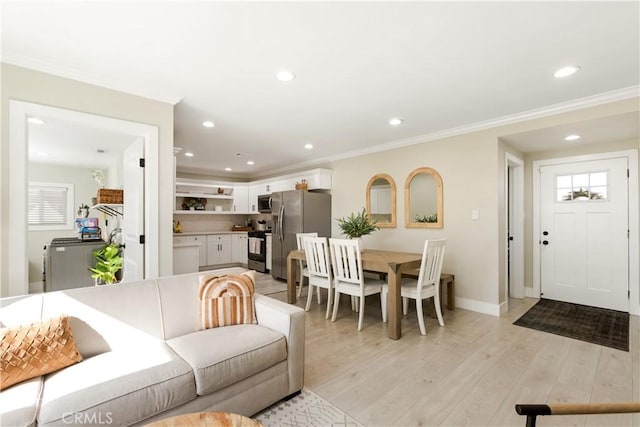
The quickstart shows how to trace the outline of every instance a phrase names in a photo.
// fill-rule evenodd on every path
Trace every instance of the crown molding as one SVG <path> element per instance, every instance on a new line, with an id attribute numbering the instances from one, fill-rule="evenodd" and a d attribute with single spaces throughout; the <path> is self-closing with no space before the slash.
<path id="1" fill-rule="evenodd" d="M 162 91 L 157 88 L 144 87 L 137 85 L 132 85 L 121 80 L 88 75 L 73 68 L 61 66 L 29 57 L 9 52 L 1 51 L 0 56 L 2 62 L 8 64 L 33 70 L 81 82 L 153 100 L 175 105 L 182 99 L 182 95 L 168 91 Z"/>
<path id="2" fill-rule="evenodd" d="M 331 162 L 390 150 L 451 137 L 462 135 L 507 125 L 541 118 L 623 100 L 640 97 L 640 85 L 633 86 L 551 105 L 518 113 L 456 127 L 405 139 L 347 152 L 315 160 L 314 163 L 321 162 Z"/>

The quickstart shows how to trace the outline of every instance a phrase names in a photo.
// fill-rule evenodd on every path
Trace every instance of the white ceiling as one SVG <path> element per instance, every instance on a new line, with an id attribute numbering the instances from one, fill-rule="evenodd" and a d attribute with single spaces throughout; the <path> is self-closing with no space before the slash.
<path id="1" fill-rule="evenodd" d="M 106 168 L 122 164 L 124 149 L 136 139 L 136 135 L 130 135 L 97 128 L 93 126 L 44 115 L 37 116 L 46 123 L 40 124 L 28 124 L 28 137 L 29 141 L 28 154 L 30 162 L 72 166 L 80 166 L 88 168 Z"/>
<path id="2" fill-rule="evenodd" d="M 434 135 L 480 123 L 485 123 L 593 96 L 637 94 L 640 81 L 640 2 L 146 2 L 2 2 L 2 58 L 6 62 L 177 104 L 175 110 L 175 145 L 196 155 L 191 159 L 178 155 L 179 170 L 253 177 L 365 151 L 428 139 Z M 540 140 L 530 135 L 506 138 L 524 152 L 539 150 Z M 561 81 L 552 76 L 559 67 L 577 63 L 582 71 Z M 275 73 L 283 68 L 292 70 L 298 78 L 286 84 L 275 79 Z M 638 137 L 637 118 L 620 121 L 631 126 L 623 134 Z M 393 128 L 387 123 L 392 116 L 404 119 L 403 125 Z M 203 120 L 213 120 L 217 126 L 209 130 L 201 126 Z M 303 144 L 312 143 L 316 149 L 304 150 Z M 234 173 L 224 173 L 224 167 L 233 167 Z M 246 166 L 246 160 L 255 160 L 255 166 Z"/>

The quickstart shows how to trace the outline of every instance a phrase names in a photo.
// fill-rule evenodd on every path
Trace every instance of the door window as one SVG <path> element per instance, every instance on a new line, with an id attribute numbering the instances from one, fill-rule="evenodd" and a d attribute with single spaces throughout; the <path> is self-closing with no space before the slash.
<path id="1" fill-rule="evenodd" d="M 608 172 L 604 171 L 589 172 L 567 175 L 560 175 L 556 176 L 556 202 L 570 202 L 581 201 L 608 200 Z"/>

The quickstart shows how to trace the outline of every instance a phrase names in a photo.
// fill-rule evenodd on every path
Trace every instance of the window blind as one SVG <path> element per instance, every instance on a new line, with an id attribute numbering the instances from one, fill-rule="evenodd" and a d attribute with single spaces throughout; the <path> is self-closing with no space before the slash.
<path id="1" fill-rule="evenodd" d="M 28 192 L 28 225 L 65 225 L 68 221 L 68 196 L 69 190 L 67 186 L 52 186 L 30 185 Z"/>

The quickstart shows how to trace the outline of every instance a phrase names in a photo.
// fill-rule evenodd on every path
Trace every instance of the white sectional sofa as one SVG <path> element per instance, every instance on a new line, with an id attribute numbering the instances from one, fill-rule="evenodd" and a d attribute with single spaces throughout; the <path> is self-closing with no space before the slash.
<path id="1" fill-rule="evenodd" d="M 0 393 L 0 426 L 101 425 L 143 425 L 152 421 L 185 413 L 204 411 L 225 411 L 249 416 L 302 389 L 303 379 L 305 326 L 303 309 L 258 294 L 254 295 L 257 324 L 229 326 L 196 332 L 198 274 L 189 274 L 151 280 L 39 294 L 19 298 L 0 300 L 0 320 L 7 328 L 65 314 L 69 316 L 75 343 L 85 360 L 54 373 L 12 386 Z"/>

